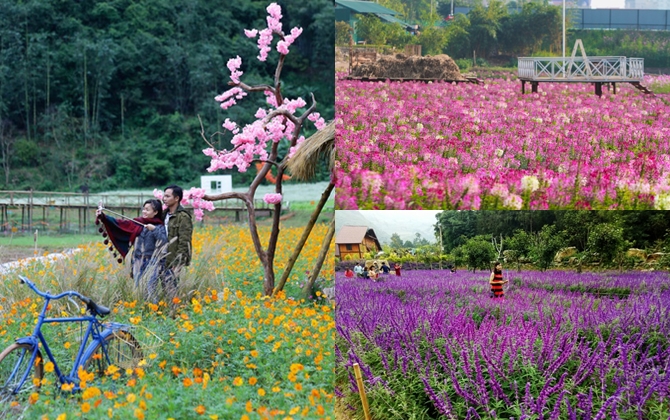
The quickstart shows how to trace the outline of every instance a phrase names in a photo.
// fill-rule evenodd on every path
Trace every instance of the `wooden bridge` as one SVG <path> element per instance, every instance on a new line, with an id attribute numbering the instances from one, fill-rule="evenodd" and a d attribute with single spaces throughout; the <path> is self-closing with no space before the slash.
<path id="1" fill-rule="evenodd" d="M 18 231 L 31 231 L 37 228 L 53 230 L 57 223 L 57 230 L 61 232 L 74 231 L 82 233 L 88 229 L 92 229 L 96 211 L 100 202 L 106 208 L 129 217 L 139 217 L 143 204 L 146 200 L 156 198 L 151 194 L 91 194 L 56 192 L 18 191 L 0 191 L 0 232 L 16 229 Z M 242 221 L 242 215 L 248 213 L 245 205 L 239 200 L 223 200 L 215 203 L 216 210 L 208 214 L 234 213 L 236 221 Z M 274 205 L 267 204 L 262 199 L 254 202 L 256 215 L 260 217 L 270 217 L 274 210 Z M 290 205 L 287 201 L 283 206 L 282 210 L 290 210 Z"/>
<path id="2" fill-rule="evenodd" d="M 653 93 L 641 84 L 644 77 L 644 58 L 629 58 L 621 56 L 599 56 L 587 57 L 581 40 L 577 40 L 574 47 L 571 57 L 518 57 L 518 76 L 522 84 L 522 93 L 525 93 L 525 83 L 530 82 L 533 94 L 537 92 L 538 84 L 542 82 L 583 83 L 593 83 L 595 87 L 595 94 L 601 97 L 603 85 L 612 86 L 613 91 L 616 95 L 616 83 L 630 83 L 639 90 L 647 94 Z M 581 51 L 581 57 L 576 56 L 578 47 Z"/>

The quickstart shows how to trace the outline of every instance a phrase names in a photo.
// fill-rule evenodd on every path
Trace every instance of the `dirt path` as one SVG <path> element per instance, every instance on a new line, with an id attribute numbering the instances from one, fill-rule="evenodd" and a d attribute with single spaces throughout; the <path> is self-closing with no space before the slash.
<path id="1" fill-rule="evenodd" d="M 0 264 L 19 260 L 25 258 L 44 255 L 46 253 L 53 253 L 62 252 L 64 249 L 56 248 L 37 248 L 37 255 L 33 247 L 28 247 L 0 246 Z"/>

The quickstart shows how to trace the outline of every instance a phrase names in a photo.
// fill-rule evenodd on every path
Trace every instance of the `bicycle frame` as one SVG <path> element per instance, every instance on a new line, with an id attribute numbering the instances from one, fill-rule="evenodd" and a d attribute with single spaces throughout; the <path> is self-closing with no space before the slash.
<path id="1" fill-rule="evenodd" d="M 73 291 L 64 292 L 58 295 L 53 295 L 39 291 L 33 283 L 21 275 L 21 280 L 40 296 L 44 297 L 45 301 L 32 335 L 18 339 L 17 343 L 30 345 L 32 352 L 29 367 L 23 375 L 14 393 L 18 392 L 24 384 L 33 368 L 36 356 L 40 349 L 38 343 L 42 343 L 42 349 L 54 366 L 54 370 L 61 384 L 70 383 L 74 385 L 72 392 L 79 391 L 79 379 L 77 373 L 79 369 L 93 354 L 99 343 L 105 356 L 109 363 L 105 339 L 110 335 L 127 327 L 123 324 L 112 323 L 103 324 L 93 315 L 89 315 L 78 317 L 52 318 L 46 318 L 46 314 L 50 301 L 73 296 L 77 297 L 84 302 L 91 300 Z M 72 322 L 88 322 L 88 326 L 82 340 L 69 375 L 64 375 L 55 359 L 41 330 L 44 323 L 70 323 Z M 92 339 L 90 344 L 85 346 L 90 337 Z"/>

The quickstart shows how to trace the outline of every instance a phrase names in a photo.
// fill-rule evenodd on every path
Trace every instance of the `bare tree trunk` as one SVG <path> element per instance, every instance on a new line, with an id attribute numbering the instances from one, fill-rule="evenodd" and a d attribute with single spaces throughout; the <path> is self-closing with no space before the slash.
<path id="1" fill-rule="evenodd" d="M 334 188 L 334 184 L 331 182 L 323 193 L 319 202 L 314 210 L 308 223 L 307 224 L 299 241 L 296 245 L 292 254 L 289 259 L 286 267 L 279 281 L 279 285 L 275 288 L 275 292 L 282 291 L 293 268 L 311 232 L 314 225 Z"/>
<path id="2" fill-rule="evenodd" d="M 322 243 L 320 251 L 311 273 L 308 283 L 303 287 L 303 293 L 307 298 L 310 294 L 313 286 L 319 274 L 326 257 L 328 253 L 329 248 L 333 238 L 335 229 L 335 220 L 333 219 L 330 224 L 329 229 Z"/>

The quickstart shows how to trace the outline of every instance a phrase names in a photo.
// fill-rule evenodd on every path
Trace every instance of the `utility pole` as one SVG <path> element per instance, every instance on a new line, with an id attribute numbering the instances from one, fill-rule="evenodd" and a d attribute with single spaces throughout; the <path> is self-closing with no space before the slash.
<path id="1" fill-rule="evenodd" d="M 562 56 L 564 64 L 565 64 L 565 60 L 566 54 L 565 56 L 566 42 L 566 34 L 565 30 L 566 22 L 566 2 L 567 1 L 563 0 L 563 8 L 562 13 L 563 11 L 562 22 Z"/>

